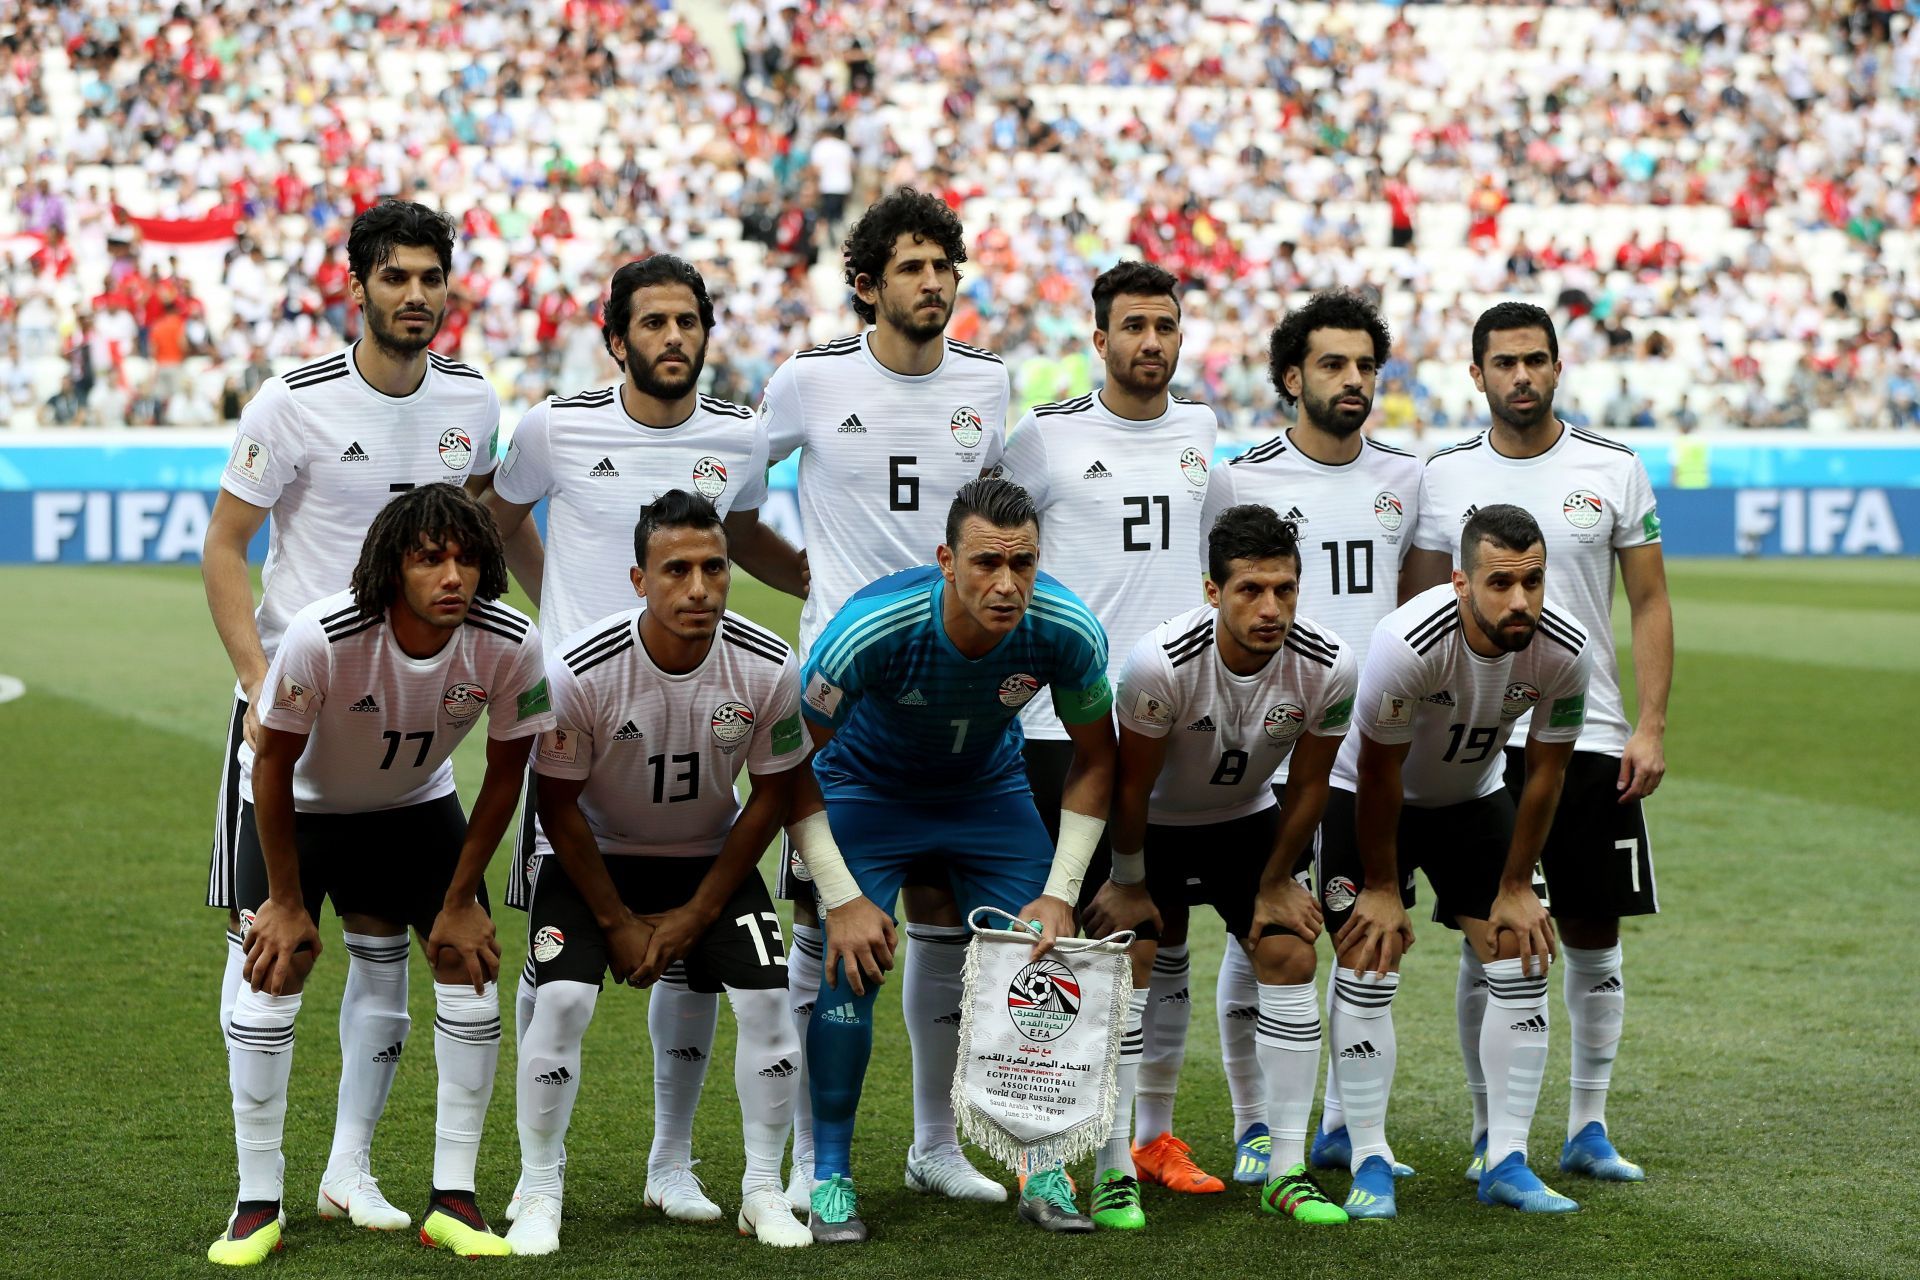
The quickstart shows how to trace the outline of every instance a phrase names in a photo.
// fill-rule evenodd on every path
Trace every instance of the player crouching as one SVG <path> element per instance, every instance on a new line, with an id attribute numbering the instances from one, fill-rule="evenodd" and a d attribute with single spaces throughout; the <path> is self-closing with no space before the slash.
<path id="1" fill-rule="evenodd" d="M 1212 904 L 1251 958 L 1258 985 L 1257 1050 L 1265 1078 L 1273 1148 L 1261 1208 L 1308 1223 L 1343 1223 L 1349 1215 L 1326 1198 L 1305 1170 L 1305 1144 L 1322 1039 L 1314 982 L 1314 942 L 1322 930 L 1322 911 L 1300 882 L 1325 805 L 1331 768 L 1351 718 L 1358 672 L 1350 650 L 1330 631 L 1296 615 L 1301 565 L 1295 529 L 1265 506 L 1240 505 L 1223 512 L 1209 534 L 1208 603 L 1163 623 L 1140 640 L 1128 657 L 1117 696 L 1119 759 L 1112 818 L 1113 854 L 1111 878 L 1083 906 L 1083 920 L 1091 937 L 1133 927 L 1142 938 L 1133 951 L 1136 987 L 1129 1030 L 1136 1033 L 1147 993 L 1142 987 L 1162 928 L 1184 937 L 1188 903 Z M 1094 1198 L 1096 1225 L 1144 1227 L 1137 1182 L 1115 1166 L 1125 1157 L 1130 1065 L 1123 1060 L 1122 1099 Z M 1284 803 L 1277 807 L 1268 780 L 1290 760 Z"/>
<path id="2" fill-rule="evenodd" d="M 739 1026 L 734 1078 L 744 1128 L 746 1164 L 737 1230 L 776 1247 L 809 1245 L 810 1230 L 793 1216 L 779 1175 L 794 1102 L 799 1041 L 787 1004 L 786 960 L 778 917 L 754 864 L 786 819 L 797 788 L 814 793 L 799 710 L 799 666 L 787 645 L 772 633 L 726 611 L 730 580 L 727 536 L 719 514 L 708 500 L 674 489 L 643 509 L 635 534 L 633 586 L 645 605 L 600 619 L 558 646 L 548 670 L 558 724 L 542 737 L 534 762 L 540 819 L 558 857 L 541 859 L 529 912 L 530 948 L 538 992 L 533 1018 L 519 1047 L 517 1111 L 523 1162 L 520 1206 L 507 1238 L 517 1254 L 551 1254 L 559 1248 L 565 1135 L 580 1087 L 582 1039 L 591 1021 L 605 973 L 640 988 L 656 982 L 671 965 L 682 964 L 692 991 L 727 994 Z M 733 787 L 744 766 L 753 779 L 744 808 Z"/>
<path id="3" fill-rule="evenodd" d="M 420 937 L 436 978 L 435 1053 L 439 1076 L 434 1173 L 421 1241 L 468 1256 L 505 1255 L 509 1244 L 489 1231 L 474 1201 L 476 1155 L 498 1059 L 500 1024 L 495 984 L 499 955 L 482 875 L 510 820 L 533 738 L 552 727 L 537 631 L 523 614 L 493 602 L 507 587 L 505 557 L 490 517 L 458 487 L 435 482 L 392 499 L 370 527 L 348 591 L 325 597 L 295 615 L 263 683 L 261 748 L 243 750 L 236 898 L 244 928 L 245 981 L 226 1028 L 239 1170 L 238 1201 L 226 1233 L 208 1248 L 209 1261 L 229 1265 L 257 1264 L 282 1243 L 282 1145 L 296 1018 L 305 981 L 322 947 L 314 916 L 329 897 L 349 933 L 403 942 L 408 926 Z M 486 711 L 487 770 L 469 822 L 462 814 L 448 757 Z"/>

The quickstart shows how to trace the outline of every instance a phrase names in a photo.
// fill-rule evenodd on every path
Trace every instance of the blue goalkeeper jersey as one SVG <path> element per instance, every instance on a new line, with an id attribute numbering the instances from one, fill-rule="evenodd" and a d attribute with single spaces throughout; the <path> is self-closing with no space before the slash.
<path id="1" fill-rule="evenodd" d="M 940 615 L 946 584 L 938 566 L 925 565 L 883 577 L 855 593 L 816 641 L 804 672 L 802 710 L 810 721 L 835 728 L 835 737 L 815 756 L 816 775 L 827 798 L 846 800 L 942 800 L 1027 790 L 1018 713 L 1045 686 L 1065 724 L 1089 723 L 1111 713 L 1107 640 L 1100 622 L 1074 594 L 1050 576 L 1039 572 L 1027 611 L 1018 626 L 980 659 L 963 657 L 946 634 Z"/>

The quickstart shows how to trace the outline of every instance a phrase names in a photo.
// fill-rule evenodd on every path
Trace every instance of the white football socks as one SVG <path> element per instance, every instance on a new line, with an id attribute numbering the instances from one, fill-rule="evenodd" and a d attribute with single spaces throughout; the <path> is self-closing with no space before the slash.
<path id="1" fill-rule="evenodd" d="M 281 1154 L 294 1042 L 294 1023 L 303 999 L 299 993 L 275 996 L 243 986 L 237 995 L 227 1030 L 228 1057 L 239 1176 L 238 1201 L 279 1201 L 283 1198 Z"/>
<path id="2" fill-rule="evenodd" d="M 501 1034 L 497 986 L 490 981 L 478 995 L 468 983 L 435 983 L 435 1053 L 438 1072 L 438 1092 L 433 1188 L 438 1191 L 474 1191 L 478 1149 L 498 1062 Z"/>
<path id="3" fill-rule="evenodd" d="M 238 996 L 244 984 L 243 973 L 245 958 L 241 937 L 238 931 L 229 926 L 225 934 L 225 953 L 218 1011 L 220 1033 L 224 1043 Z"/>
<path id="4" fill-rule="evenodd" d="M 1481 1064 L 1480 1046 L 1482 1022 L 1487 1005 L 1487 976 L 1471 943 L 1462 939 L 1456 987 L 1456 1026 L 1472 1113 L 1469 1143 L 1477 1143 L 1488 1130 L 1487 1082 Z"/>
<path id="5" fill-rule="evenodd" d="M 1228 1086 L 1235 1128 L 1229 1139 L 1236 1142 L 1250 1125 L 1268 1123 L 1266 1089 L 1254 1040 L 1259 1011 L 1259 996 L 1253 967 L 1238 939 L 1228 935 L 1217 981 L 1215 1010 L 1223 1067 Z"/>
<path id="6" fill-rule="evenodd" d="M 558 1197 L 562 1194 L 566 1134 L 580 1087 L 582 1037 L 592 1020 L 599 993 L 594 984 L 556 980 L 544 986 L 530 1024 L 519 1038 L 516 1077 L 516 1115 L 522 1158 L 521 1191 L 523 1195 L 542 1194 Z"/>
<path id="7" fill-rule="evenodd" d="M 1121 1044 L 1121 1051 L 1116 1070 L 1118 1094 L 1108 1139 L 1097 1154 L 1095 1170 L 1096 1182 L 1113 1169 L 1130 1176 L 1135 1174 L 1131 1148 L 1133 1105 L 1144 1049 L 1144 1020 L 1151 998 L 1151 988 L 1135 988 L 1130 991 L 1126 1025 Z"/>
<path id="8" fill-rule="evenodd" d="M 914 1149 L 923 1156 L 939 1147 L 957 1145 L 952 1093 L 958 1055 L 960 1008 L 964 992 L 963 972 L 970 931 L 963 927 L 908 923 L 902 1004 L 911 1044 L 914 1114 Z"/>
<path id="9" fill-rule="evenodd" d="M 1335 1052 L 1329 1054 L 1324 1083 L 1322 1112 L 1319 1127 L 1322 1132 L 1331 1132 L 1348 1123 L 1339 1091 L 1335 1067 L 1338 1056 L 1338 1043 Z M 1338 973 L 1338 969 L 1329 980 L 1324 995 L 1324 1017 L 1328 1035 L 1338 1042 L 1341 1034 L 1334 1030 L 1335 995 Z"/>
<path id="10" fill-rule="evenodd" d="M 1593 1121 L 1605 1126 L 1605 1111 L 1612 1070 L 1622 1035 L 1624 999 L 1621 946 L 1617 943 L 1605 949 L 1580 949 L 1562 945 L 1563 989 L 1571 1041 L 1571 1098 L 1567 1133 L 1570 1139 Z"/>
<path id="11" fill-rule="evenodd" d="M 694 992 L 685 986 L 684 969 L 675 965 L 649 992 L 648 1024 L 653 1050 L 654 1132 L 646 1166 L 650 1174 L 676 1164 L 692 1164 L 693 1126 L 715 1040 L 718 1015 L 718 995 Z"/>
<path id="12" fill-rule="evenodd" d="M 1313 981 L 1299 984 L 1258 984 L 1259 1012 L 1256 1035 L 1257 1053 L 1266 1084 L 1267 1112 L 1272 1144 L 1269 1165 L 1269 1179 L 1304 1161 L 1322 1038 L 1318 993 Z"/>
<path id="13" fill-rule="evenodd" d="M 1329 1032 L 1331 1037 L 1330 1074 L 1346 1102 L 1344 1118 L 1351 1142 L 1351 1169 L 1357 1171 L 1368 1156 L 1380 1156 L 1392 1163 L 1393 1156 L 1385 1135 L 1386 1115 L 1398 1050 L 1390 1005 L 1399 986 L 1399 974 L 1366 973 L 1356 979 L 1350 970 L 1337 970 L 1330 985 L 1331 1005 Z"/>
<path id="14" fill-rule="evenodd" d="M 811 1174 L 813 1155 L 812 1114 L 805 1055 L 806 1031 L 822 980 L 824 941 L 824 932 L 820 927 L 796 923 L 790 928 L 791 944 L 789 949 L 788 993 L 792 1024 L 799 1040 L 794 1059 L 800 1070 L 795 1079 L 796 1095 L 793 1113 L 791 1167 Z"/>
<path id="15" fill-rule="evenodd" d="M 1151 970 L 1151 996 L 1145 1024 L 1146 1045 L 1139 1069 L 1134 1130 L 1145 1142 L 1172 1131 L 1174 1105 L 1185 1054 L 1192 1010 L 1188 945 L 1159 947 Z"/>
<path id="16" fill-rule="evenodd" d="M 339 1029 L 342 1063 L 330 1164 L 368 1156 L 374 1131 L 386 1104 L 410 1028 L 407 999 L 409 935 L 376 936 L 345 932 L 342 937 L 349 956 L 347 979 L 341 1002 Z"/>
<path id="17" fill-rule="evenodd" d="M 779 1187 L 781 1162 L 790 1125 L 798 1073 L 799 1038 L 793 1026 L 786 989 L 750 990 L 728 987 L 727 994 L 737 1025 L 734 1080 L 742 1121 L 746 1165 L 741 1185 L 743 1193 L 761 1186 Z"/>
<path id="18" fill-rule="evenodd" d="M 1544 972 L 1526 976 L 1520 957 L 1486 963 L 1487 1003 L 1480 1034 L 1480 1056 L 1488 1093 L 1488 1140 L 1485 1166 L 1490 1170 L 1511 1152 L 1526 1155 L 1528 1132 L 1537 1104 L 1548 1052 L 1547 978 Z"/>

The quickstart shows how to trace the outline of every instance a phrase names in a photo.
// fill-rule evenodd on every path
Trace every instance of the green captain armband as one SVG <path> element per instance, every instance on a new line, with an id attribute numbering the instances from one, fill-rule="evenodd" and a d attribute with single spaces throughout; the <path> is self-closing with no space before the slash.
<path id="1" fill-rule="evenodd" d="M 1095 685 L 1080 691 L 1062 690 L 1057 688 L 1053 690 L 1053 705 L 1063 723 L 1076 725 L 1091 723 L 1107 717 L 1111 714 L 1113 695 L 1110 681 L 1103 675 Z"/>

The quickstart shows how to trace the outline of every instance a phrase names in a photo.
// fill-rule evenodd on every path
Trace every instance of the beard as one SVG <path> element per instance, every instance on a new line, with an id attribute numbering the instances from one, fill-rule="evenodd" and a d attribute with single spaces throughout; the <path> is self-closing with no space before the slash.
<path id="1" fill-rule="evenodd" d="M 1506 399 L 1497 399 L 1490 395 L 1488 399 L 1489 410 L 1495 419 L 1519 431 L 1526 431 L 1552 419 L 1553 415 L 1553 393 L 1551 388 L 1544 391 L 1535 389 L 1530 392 L 1536 401 L 1532 408 L 1524 411 L 1513 409 Z"/>
<path id="2" fill-rule="evenodd" d="M 369 308 L 364 311 L 367 323 L 368 335 L 382 352 L 397 359 L 409 359 L 428 347 L 441 328 L 446 314 L 444 309 L 438 313 L 424 313 L 432 316 L 432 324 L 418 335 L 407 334 L 398 327 L 399 313 L 395 313 L 393 326 L 389 326 L 375 309 Z"/>
<path id="3" fill-rule="evenodd" d="M 1317 397 L 1303 389 L 1301 403 L 1301 414 L 1316 426 L 1338 437 L 1348 437 L 1361 429 L 1370 414 L 1373 401 L 1371 396 L 1361 395 L 1363 407 L 1357 410 L 1338 405 L 1334 398 Z"/>
<path id="4" fill-rule="evenodd" d="M 944 303 L 936 319 L 919 309 L 920 300 L 917 293 L 912 303 L 903 307 L 894 305 L 883 297 L 881 311 L 890 326 L 911 340 L 920 343 L 930 342 L 943 334 L 953 310 L 953 303 Z"/>
<path id="5" fill-rule="evenodd" d="M 1109 363 L 1106 368 L 1109 381 L 1118 386 L 1129 394 L 1143 398 L 1155 395 L 1168 388 L 1176 365 L 1172 360 L 1168 360 L 1159 371 L 1137 371 L 1131 361 L 1122 367 Z"/>
<path id="6" fill-rule="evenodd" d="M 628 377 L 635 389 L 642 394 L 661 400 L 674 400 L 689 394 L 697 385 L 704 367 L 706 350 L 704 342 L 699 349 L 691 353 L 681 352 L 689 359 L 688 373 L 679 377 L 659 376 L 653 362 L 643 363 L 629 347 Z"/>
<path id="7" fill-rule="evenodd" d="M 1538 621 L 1525 615 L 1507 615 L 1498 626 L 1482 613 L 1470 595 L 1467 602 L 1470 613 L 1483 634 L 1504 652 L 1515 653 L 1521 652 L 1529 646 L 1537 631 Z M 1506 623 L 1524 620 L 1527 629 L 1517 636 L 1510 635 L 1503 628 Z"/>

